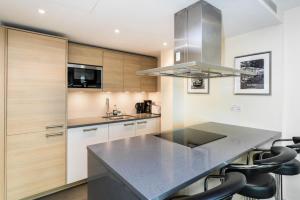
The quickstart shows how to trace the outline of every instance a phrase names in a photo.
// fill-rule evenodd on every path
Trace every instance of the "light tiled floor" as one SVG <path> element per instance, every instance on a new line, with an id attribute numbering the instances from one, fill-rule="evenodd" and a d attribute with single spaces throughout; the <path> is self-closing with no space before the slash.
<path id="1" fill-rule="evenodd" d="M 88 185 L 84 184 L 73 188 L 62 191 L 48 196 L 37 199 L 40 200 L 87 200 L 87 186 Z"/>

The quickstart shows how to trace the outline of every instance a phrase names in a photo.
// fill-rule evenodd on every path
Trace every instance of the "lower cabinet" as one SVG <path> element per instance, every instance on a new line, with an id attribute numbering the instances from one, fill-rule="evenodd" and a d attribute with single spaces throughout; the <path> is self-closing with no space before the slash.
<path id="1" fill-rule="evenodd" d="M 67 182 L 68 184 L 88 178 L 87 177 L 87 146 L 94 144 L 106 142 L 108 141 L 108 126 L 106 123 L 105 125 L 91 126 L 82 127 L 78 128 L 74 128 L 68 129 L 68 133 L 67 152 L 68 156 L 67 157 Z"/>
<path id="2" fill-rule="evenodd" d="M 68 129 L 67 146 L 67 184 L 73 183 L 87 178 L 87 146 L 94 144 L 117 140 L 136 136 L 137 135 L 141 135 L 159 132 L 160 128 L 160 118 L 154 118 L 150 119 L 138 120 L 124 122 L 114 123 L 102 125 L 79 127 L 81 128 L 72 128 Z"/>
<path id="3" fill-rule="evenodd" d="M 65 136 L 64 129 L 60 131 L 52 132 L 42 132 L 23 134 L 8 136 L 7 139 L 7 200 L 16 200 L 21 199 L 62 186 L 66 183 L 65 179 L 66 175 L 65 140 Z"/>
<path id="4" fill-rule="evenodd" d="M 142 135 L 154 133 L 158 133 L 160 130 L 160 118 L 150 118 L 152 119 L 148 119 L 140 120 L 136 121 L 136 135 Z"/>
<path id="5" fill-rule="evenodd" d="M 126 122 L 116 123 L 109 124 L 109 141 L 118 140 L 118 139 L 122 139 L 135 136 L 136 131 L 136 121 L 130 121 Z"/>

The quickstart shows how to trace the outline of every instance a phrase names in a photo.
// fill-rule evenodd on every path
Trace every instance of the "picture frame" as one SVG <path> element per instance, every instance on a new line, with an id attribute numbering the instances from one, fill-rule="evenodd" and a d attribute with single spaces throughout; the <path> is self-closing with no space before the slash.
<path id="1" fill-rule="evenodd" d="M 271 79 L 272 57 L 272 51 L 268 51 L 264 52 L 246 55 L 235 57 L 234 62 L 235 69 L 241 69 L 253 71 L 257 72 L 257 75 L 253 76 L 246 75 L 242 75 L 234 78 L 234 95 L 271 95 Z"/>
<path id="2" fill-rule="evenodd" d="M 187 92 L 190 94 L 209 94 L 209 79 L 197 78 L 190 78 L 188 79 L 187 80 Z"/>

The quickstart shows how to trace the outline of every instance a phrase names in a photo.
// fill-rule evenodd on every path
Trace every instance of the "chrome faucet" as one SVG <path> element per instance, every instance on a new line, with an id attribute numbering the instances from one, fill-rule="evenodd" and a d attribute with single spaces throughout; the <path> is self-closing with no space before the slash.
<path id="1" fill-rule="evenodd" d="M 109 98 L 106 98 L 106 115 L 109 116 L 110 114 L 109 110 L 110 110 L 109 106 L 110 108 L 109 102 Z"/>

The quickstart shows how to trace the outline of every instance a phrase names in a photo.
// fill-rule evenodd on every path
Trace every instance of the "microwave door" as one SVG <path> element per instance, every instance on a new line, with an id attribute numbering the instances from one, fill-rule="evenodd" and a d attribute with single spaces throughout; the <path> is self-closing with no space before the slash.
<path id="1" fill-rule="evenodd" d="M 101 88 L 102 86 L 102 72 L 101 70 L 97 70 L 89 67 L 88 68 L 80 67 L 69 67 L 68 70 L 68 87 L 73 88 Z"/>

